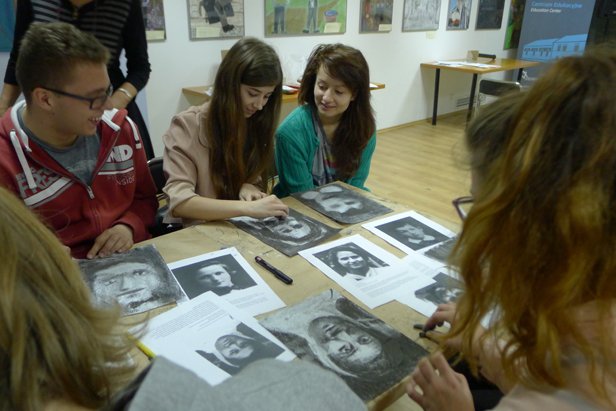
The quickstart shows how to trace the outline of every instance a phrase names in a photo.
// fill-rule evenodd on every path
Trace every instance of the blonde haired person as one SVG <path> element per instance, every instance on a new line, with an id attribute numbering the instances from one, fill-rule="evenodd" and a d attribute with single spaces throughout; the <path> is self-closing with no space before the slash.
<path id="1" fill-rule="evenodd" d="M 117 326 L 121 309 L 102 310 L 92 306 L 89 292 L 76 265 L 52 232 L 43 225 L 18 199 L 5 189 L 0 188 L 0 214 L 3 222 L 0 226 L 0 258 L 3 264 L 0 273 L 0 410 L 110 410 L 151 411 L 175 409 L 188 411 L 228 409 L 239 410 L 284 410 L 292 400 L 299 409 L 326 408 L 331 405 L 340 409 L 365 410 L 364 404 L 338 377 L 313 365 L 302 362 L 284 363 L 274 360 L 257 361 L 245 368 L 243 372 L 215 387 L 211 387 L 195 374 L 172 363 L 164 358 L 158 358 L 131 383 L 136 368 L 128 352 L 135 346 Z"/>
<path id="2" fill-rule="evenodd" d="M 466 218 L 454 256 L 467 290 L 452 313 L 447 314 L 453 325 L 447 337 L 449 343 L 458 340 L 464 357 L 476 369 L 479 365 L 507 393 L 494 410 L 577 410 L 614 409 L 616 405 L 616 312 L 616 213 L 616 140 L 613 133 L 616 128 L 616 52 L 605 49 L 582 56 L 562 58 L 537 82 L 520 103 L 502 140 L 498 155 L 482 170 L 473 164 L 475 204 Z M 426 410 L 472 410 L 473 406 L 466 380 L 450 368 L 441 353 L 420 362 L 407 388 L 408 394 Z M 495 307 L 500 307 L 488 328 L 481 331 L 481 320 Z M 473 162 L 490 153 L 478 151 L 467 138 Z"/>

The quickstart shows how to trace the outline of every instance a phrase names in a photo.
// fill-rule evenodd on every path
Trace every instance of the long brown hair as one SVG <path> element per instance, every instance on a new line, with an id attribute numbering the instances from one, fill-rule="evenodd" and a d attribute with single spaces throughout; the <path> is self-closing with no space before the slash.
<path id="1" fill-rule="evenodd" d="M 0 275 L 0 409 L 39 410 L 50 400 L 63 400 L 90 408 L 98 408 L 106 404 L 114 390 L 131 378 L 134 366 L 127 364 L 127 353 L 134 346 L 116 327 L 120 313 L 119 308 L 111 310 L 99 310 L 92 306 L 89 292 L 76 265 L 51 231 L 44 226 L 14 195 L 0 187 L 0 215 L 2 219 L 0 226 L 0 258 L 1 262 Z"/>
<path id="2" fill-rule="evenodd" d="M 511 127 L 500 137 L 504 142 L 501 155 L 495 158 L 475 198 L 475 203 L 465 222 L 454 256 L 466 286 L 466 293 L 458 303 L 458 317 L 449 337 L 463 336 L 463 354 L 476 366 L 473 350 L 473 333 L 483 316 L 495 307 L 500 307 L 495 326 L 491 327 L 486 337 L 502 338 L 506 343 L 501 349 L 503 371 L 510 379 L 532 388 L 577 388 L 567 384 L 569 380 L 563 359 L 572 354 L 588 366 L 588 378 L 594 392 L 580 392 L 592 401 L 601 398 L 608 400 L 608 389 L 616 377 L 613 366 L 616 356 L 613 326 L 616 289 L 616 141 L 613 134 L 616 129 L 616 52 L 607 49 L 579 57 L 568 57 L 560 60 L 533 86 L 512 116 Z M 590 317 L 579 317 L 582 310 L 588 310 Z"/>
<path id="3" fill-rule="evenodd" d="M 343 44 L 321 44 L 312 51 L 302 77 L 299 95 L 299 101 L 310 106 L 313 110 L 317 110 L 314 93 L 314 89 L 319 68 L 323 67 L 330 76 L 343 82 L 352 93 L 354 97 L 345 111 L 335 132 L 332 143 L 332 153 L 336 161 L 336 171 L 340 180 L 345 180 L 352 176 L 359 167 L 362 153 L 376 129 L 376 122 L 370 102 L 371 97 L 369 67 L 363 55 L 359 50 Z"/>
<path id="4" fill-rule="evenodd" d="M 209 146 L 210 173 L 217 197 L 221 199 L 237 199 L 242 184 L 259 180 L 264 188 L 273 172 L 273 137 L 280 113 L 282 82 L 282 72 L 278 56 L 272 47 L 255 38 L 246 37 L 240 40 L 229 50 L 218 69 L 214 85 L 214 91 L 206 119 L 207 142 Z M 247 119 L 244 117 L 240 89 L 241 84 L 257 87 L 275 86 L 274 90 L 265 106 Z"/>

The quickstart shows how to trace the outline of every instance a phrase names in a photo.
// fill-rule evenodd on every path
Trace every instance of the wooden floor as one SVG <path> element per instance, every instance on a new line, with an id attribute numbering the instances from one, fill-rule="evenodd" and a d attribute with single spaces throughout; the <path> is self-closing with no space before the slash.
<path id="1" fill-rule="evenodd" d="M 457 227 L 460 221 L 451 203 L 452 199 L 469 194 L 470 174 L 467 164 L 466 152 L 463 141 L 463 132 L 465 125 L 465 112 L 460 112 L 444 117 L 439 117 L 437 126 L 432 126 L 429 121 L 412 123 L 411 125 L 378 132 L 376 151 L 372 159 L 370 174 L 366 184 L 375 194 L 406 205 L 411 209 L 433 218 L 437 221 L 451 228 Z"/>

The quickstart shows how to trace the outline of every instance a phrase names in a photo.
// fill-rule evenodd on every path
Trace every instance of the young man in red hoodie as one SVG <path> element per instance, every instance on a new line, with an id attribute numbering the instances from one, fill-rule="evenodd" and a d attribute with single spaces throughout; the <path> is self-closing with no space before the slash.
<path id="1" fill-rule="evenodd" d="M 23 39 L 16 68 L 17 77 L 26 101 L 18 103 L 5 113 L 0 120 L 0 184 L 14 192 L 51 227 L 76 258 L 96 258 L 128 250 L 133 244 L 150 237 L 147 227 L 153 223 L 157 206 L 156 189 L 148 168 L 144 151 L 137 129 L 124 110 L 113 110 L 109 100 L 112 91 L 106 68 L 109 51 L 92 36 L 64 23 L 32 24 Z"/>

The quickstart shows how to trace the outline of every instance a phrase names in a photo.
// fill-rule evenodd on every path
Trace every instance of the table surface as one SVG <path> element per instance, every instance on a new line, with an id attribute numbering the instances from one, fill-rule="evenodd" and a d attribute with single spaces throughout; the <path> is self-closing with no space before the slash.
<path id="1" fill-rule="evenodd" d="M 188 96 L 202 98 L 208 100 L 210 96 L 205 92 L 212 86 L 196 86 L 192 87 L 188 87 L 182 88 L 182 93 Z M 282 103 L 291 102 L 297 102 L 298 93 L 291 94 L 282 94 Z M 371 88 L 374 90 L 381 89 L 385 88 L 385 84 L 381 83 L 377 83 L 373 82 L 376 87 Z"/>
<path id="2" fill-rule="evenodd" d="M 139 245 L 155 244 L 157 248 L 167 263 L 230 247 L 235 247 L 279 297 L 288 305 L 294 305 L 313 295 L 318 294 L 330 288 L 336 289 L 342 294 L 427 349 L 434 350 L 435 344 L 419 338 L 418 331 L 412 328 L 413 324 L 425 321 L 425 317 L 407 306 L 395 301 L 390 302 L 371 310 L 299 255 L 288 257 L 224 220 L 194 226 L 140 243 Z M 282 200 L 292 208 L 300 212 L 336 228 L 342 228 L 341 232 L 331 240 L 355 234 L 360 234 L 380 247 L 401 258 L 407 255 L 360 225 L 340 225 L 308 207 L 290 196 Z M 404 393 L 404 382 L 368 404 L 371 409 L 405 410 L 420 410 Z M 258 255 L 263 256 L 267 261 L 292 277 L 295 282 L 289 286 L 276 279 L 273 275 L 255 263 L 254 257 Z M 389 215 L 409 210 L 409 208 L 362 191 L 366 195 L 380 202 L 393 210 Z M 171 305 L 148 312 L 149 316 L 154 316 L 174 307 Z M 138 363 L 144 366 L 147 362 L 145 355 L 138 353 Z M 447 227 L 442 221 L 436 221 Z M 385 216 L 375 217 L 379 220 Z"/>
<path id="3" fill-rule="evenodd" d="M 491 59 L 481 58 L 476 61 L 469 61 L 465 59 L 447 60 L 443 60 L 421 63 L 421 67 L 450 70 L 476 74 L 481 74 L 525 68 L 536 66 L 540 64 L 539 62 L 504 58 L 497 58 L 493 60 Z M 499 66 L 497 67 L 487 67 L 483 68 L 471 66 L 450 66 L 446 64 L 439 64 L 439 62 L 454 63 L 458 62 L 463 63 L 478 63 Z"/>

